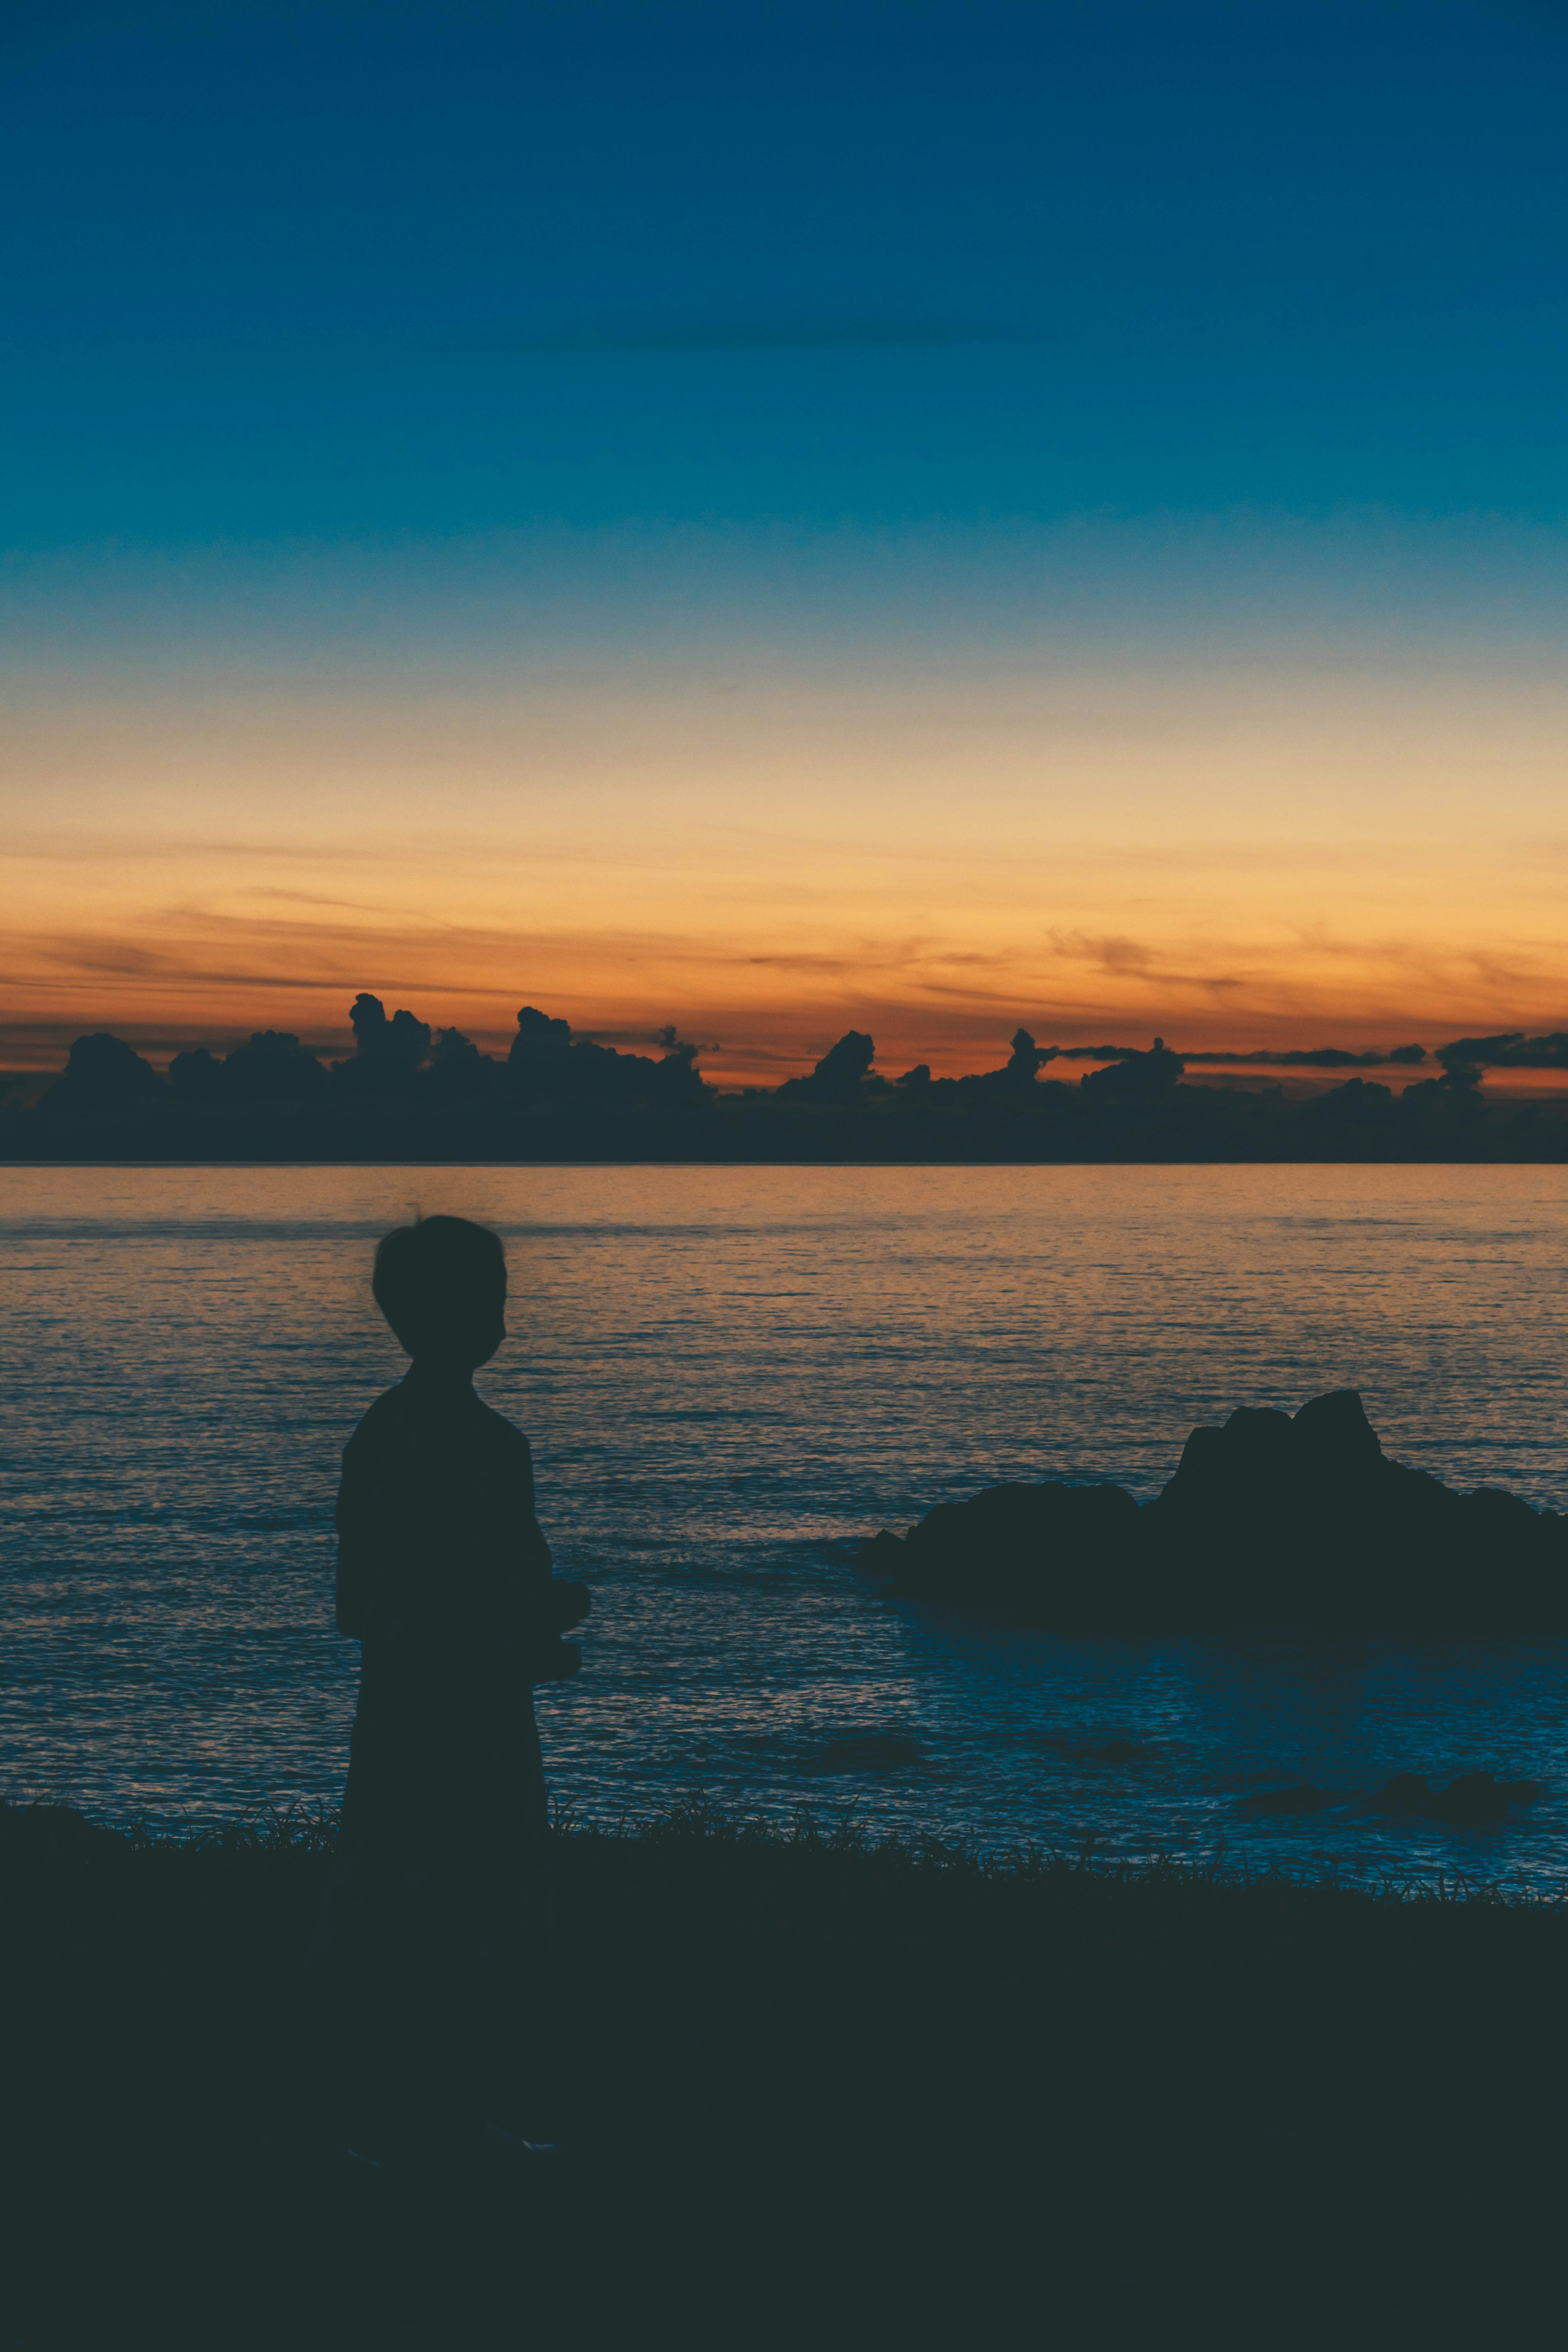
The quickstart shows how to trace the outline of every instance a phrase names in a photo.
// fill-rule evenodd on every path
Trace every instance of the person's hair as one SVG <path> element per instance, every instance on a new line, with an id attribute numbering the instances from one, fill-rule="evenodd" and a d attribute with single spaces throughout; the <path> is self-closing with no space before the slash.
<path id="1" fill-rule="evenodd" d="M 505 1303 L 507 1286 L 505 1255 L 496 1234 L 461 1218 L 437 1214 L 392 1231 L 376 1246 L 372 1293 L 400 1343 L 413 1355 L 465 1352 L 471 1336 L 482 1333 Z"/>

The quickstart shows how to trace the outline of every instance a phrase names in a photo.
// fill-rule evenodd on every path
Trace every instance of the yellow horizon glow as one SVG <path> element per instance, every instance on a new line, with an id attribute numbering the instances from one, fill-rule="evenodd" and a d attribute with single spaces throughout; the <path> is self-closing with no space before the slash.
<path id="1" fill-rule="evenodd" d="M 1145 1043 L 1155 1031 L 1191 1049 L 1436 1044 L 1463 1033 L 1568 1027 L 1563 687 L 1542 674 L 1504 677 L 1432 662 L 1394 674 L 1324 660 L 1268 674 L 1172 658 L 1139 665 L 1015 656 L 989 667 L 883 662 L 853 677 L 756 658 L 673 677 L 650 663 L 333 688 L 215 677 L 153 688 L 50 688 L 10 698 L 12 822 L 0 906 L 6 934 L 4 1019 L 11 1066 L 60 1060 L 69 1034 L 101 1026 L 163 1042 L 219 1042 L 270 1025 L 346 1046 L 348 1003 L 361 987 L 502 1049 L 525 1001 L 625 1044 L 668 1022 L 722 1052 L 703 1064 L 720 1084 L 770 1083 L 808 1065 L 847 1026 L 871 1031 L 883 1069 L 994 1067 L 1020 1022 L 1043 1044 Z"/>

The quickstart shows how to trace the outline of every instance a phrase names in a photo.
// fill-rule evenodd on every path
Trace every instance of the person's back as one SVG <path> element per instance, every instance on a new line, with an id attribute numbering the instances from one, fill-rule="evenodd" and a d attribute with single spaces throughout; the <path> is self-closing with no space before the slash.
<path id="1" fill-rule="evenodd" d="M 374 1295 L 414 1362 L 403 1381 L 373 1404 L 346 1447 L 338 1507 L 337 1627 L 362 1643 L 362 1677 L 345 1803 L 336 1943 L 356 1947 L 353 1972 L 407 1993 L 413 1978 L 437 2010 L 468 1998 L 456 1984 L 481 1954 L 532 1979 L 534 2006 L 541 2000 L 549 1912 L 544 1882 L 545 1789 L 531 1703 L 531 1683 L 575 1671 L 579 1654 L 559 1634 L 588 1610 L 584 1588 L 552 1580 L 550 1552 L 536 1521 L 529 1442 L 474 1394 L 472 1371 L 494 1354 L 505 1333 L 506 1264 L 496 1236 L 458 1218 L 433 1217 L 389 1234 L 376 1251 Z"/>
<path id="2" fill-rule="evenodd" d="M 543 1786 L 532 1722 L 531 1684 L 564 1664 L 555 1633 L 550 1553 L 534 1517 L 531 1463 L 527 1440 L 472 1391 L 416 1362 L 401 1383 L 373 1404 L 346 1449 L 338 1508 L 337 1630 L 362 1642 L 362 1679 L 344 1813 L 351 1840 L 409 1839 L 425 1815 L 453 1824 L 450 1809 L 521 1805 L 531 1818 L 543 1806 Z M 532 1784 L 523 1793 L 516 1780 L 525 1756 Z"/>

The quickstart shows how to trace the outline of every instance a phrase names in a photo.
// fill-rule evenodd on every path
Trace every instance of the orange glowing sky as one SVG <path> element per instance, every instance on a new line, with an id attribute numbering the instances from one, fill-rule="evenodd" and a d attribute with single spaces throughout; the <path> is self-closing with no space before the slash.
<path id="1" fill-rule="evenodd" d="M 6 1013 L 10 1066 L 58 1062 L 70 1035 L 109 1025 L 153 1053 L 275 1025 L 339 1048 L 360 987 L 501 1047 L 524 1001 L 619 1042 L 674 1019 L 720 1083 L 767 1082 L 804 1066 L 850 1024 L 872 1031 L 884 1068 L 989 1066 L 1019 1021 L 1045 1043 L 1142 1042 L 1156 1030 L 1188 1047 L 1382 1045 L 1563 1022 L 1568 1003 L 1563 684 L 1550 658 L 1453 624 L 1364 635 L 1314 611 L 1230 612 L 1195 634 L 1183 618 L 1180 566 L 1162 613 L 1081 614 L 1039 548 L 991 588 L 994 625 L 871 585 L 848 602 L 877 628 L 656 622 L 658 577 L 600 637 L 491 600 L 484 642 L 402 660 L 385 612 L 323 650 L 298 633 L 265 661 L 211 633 L 208 600 L 164 601 L 154 647 L 41 648 L 7 694 Z M 983 551 L 924 550 L 927 582 Z M 537 553 L 533 593 L 548 608 L 555 559 Z"/>
<path id="2" fill-rule="evenodd" d="M 52 1068 L 82 1031 L 113 1028 L 153 1057 L 276 1026 L 339 1051 L 360 989 L 500 1046 L 525 1002 L 619 1044 L 675 1021 L 721 1084 L 777 1079 L 852 1025 L 872 1031 L 883 1069 L 994 1067 L 1020 1022 L 1042 1042 L 1359 1047 L 1568 1026 L 1563 644 L 1568 615 L 1568 447 L 1561 425 L 1568 39 L 1550 9 L 1410 9 L 1399 0 L 1099 0 L 1093 8 L 946 0 L 893 12 L 862 0 L 773 9 L 437 5 L 216 9 L 176 0 L 151 11 L 34 9 L 0 72 L 0 223 L 7 313 L 0 397 L 0 1067 Z"/>

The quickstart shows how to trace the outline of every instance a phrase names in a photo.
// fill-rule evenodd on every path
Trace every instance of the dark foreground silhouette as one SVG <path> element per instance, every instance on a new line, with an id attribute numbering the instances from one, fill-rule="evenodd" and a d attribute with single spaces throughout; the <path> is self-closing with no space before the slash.
<path id="1" fill-rule="evenodd" d="M 545 1785 L 531 1686 L 575 1672 L 581 1653 L 561 1638 L 590 1608 L 584 1586 L 552 1577 L 551 1552 L 535 1517 L 532 1465 L 526 1435 L 477 1397 L 471 1378 L 504 1340 L 507 1279 L 503 1245 L 493 1233 L 460 1218 L 437 1214 L 389 1233 L 375 1251 L 373 1295 L 412 1361 L 403 1380 L 371 1406 L 345 1449 L 338 1510 L 337 1630 L 362 1642 L 362 1673 L 343 1811 L 342 1849 L 311 1952 L 311 1987 L 322 2026 L 321 2072 L 337 2084 L 340 2134 L 361 2153 L 382 2152 L 407 2139 L 508 2133 L 532 2140 L 552 2136 L 556 2038 Z"/>
<path id="2" fill-rule="evenodd" d="M 1492 1487 L 1462 1493 L 1385 1456 L 1355 1392 L 1340 1391 L 1313 1400 L 1296 1413 L 1241 1407 L 1221 1429 L 1199 1427 L 1188 1438 L 1174 1478 L 1145 1507 L 1119 1486 L 1011 1483 L 983 1490 L 960 1506 L 938 1505 L 902 1539 L 884 1530 L 862 1549 L 861 1566 L 888 1579 L 888 1591 L 997 1615 L 1023 1624 L 1071 1632 L 1191 1632 L 1290 1627 L 1370 1633 L 1540 1634 L 1568 1633 L 1568 1518 Z"/>
<path id="3" fill-rule="evenodd" d="M 230 1832 L 193 1843 L 125 1840 L 61 1811 L 0 1811 L 1 1989 L 7 2021 L 3 2180 L 6 2352 L 47 2347 L 542 2346 L 824 2346 L 1260 2347 L 1514 2345 L 1553 2340 L 1565 2162 L 1560 2116 L 1568 2051 L 1568 1920 L 1560 1907 L 1473 1900 L 1395 1901 L 1266 1880 L 1244 1886 L 1171 1868 L 1131 1874 L 1066 1864 L 988 1869 L 934 1852 L 748 1834 L 696 1812 L 633 1836 L 554 1832 L 571 2089 L 565 2151 L 545 2167 L 350 2175 L 322 2151 L 297 1967 L 332 1857 L 323 1835 Z"/>

